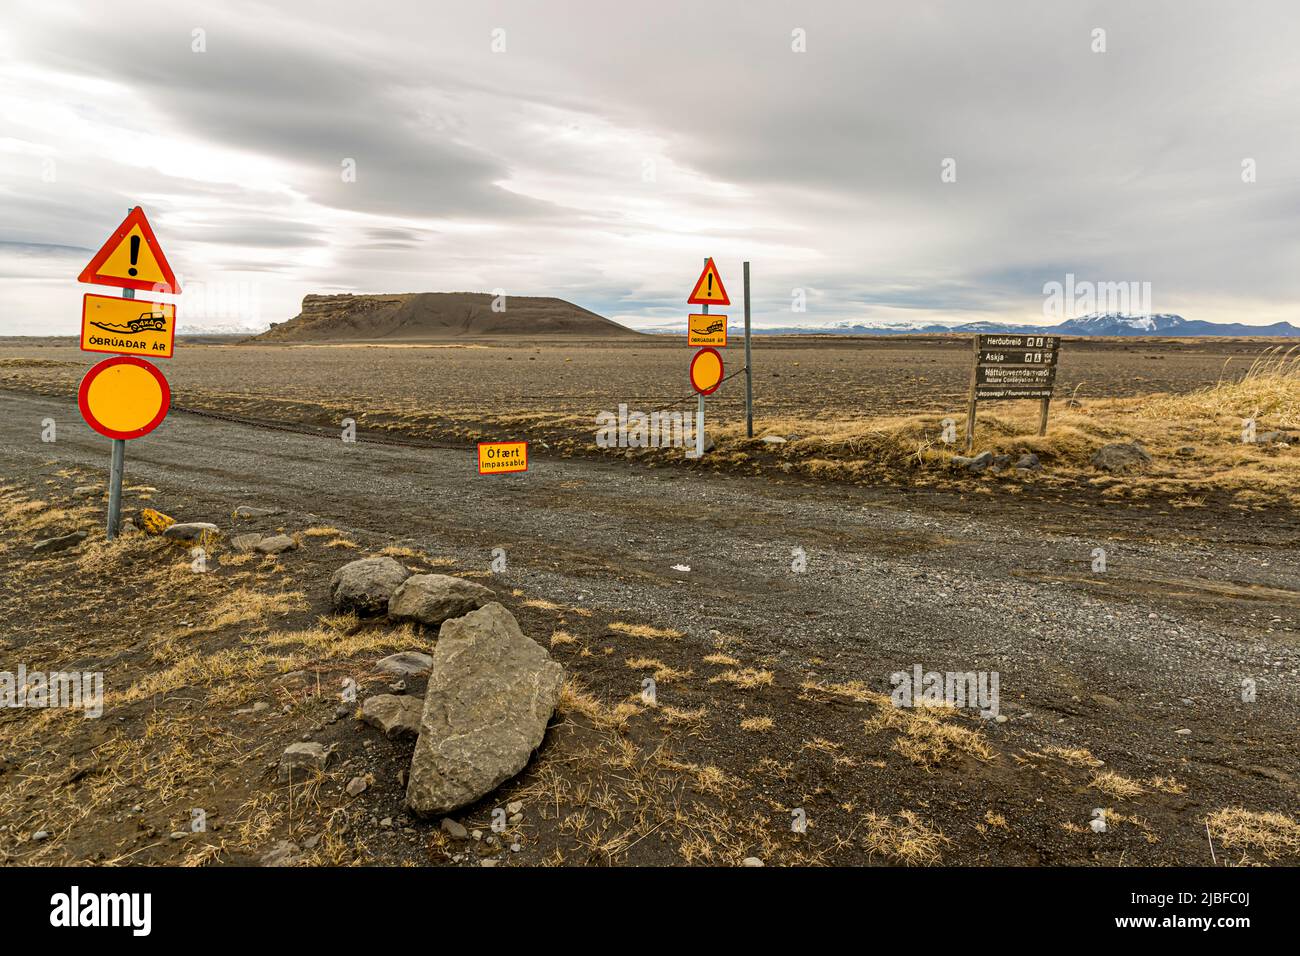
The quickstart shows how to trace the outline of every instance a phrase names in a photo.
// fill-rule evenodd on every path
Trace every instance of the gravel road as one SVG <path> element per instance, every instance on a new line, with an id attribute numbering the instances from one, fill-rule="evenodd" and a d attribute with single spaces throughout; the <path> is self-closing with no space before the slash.
<path id="1" fill-rule="evenodd" d="M 895 670 L 998 671 L 1002 712 L 1025 745 L 1089 746 L 1099 757 L 1139 769 L 1182 763 L 1216 776 L 1225 789 L 1266 785 L 1296 792 L 1300 745 L 1300 591 L 1300 524 L 1255 524 L 1247 513 L 1190 513 L 1075 504 L 1029 495 L 967 495 L 809 484 L 549 457 L 537 447 L 528 474 L 480 477 L 471 451 L 389 447 L 263 430 L 174 413 L 154 435 L 128 445 L 127 482 L 154 486 L 182 520 L 220 520 L 239 504 L 281 506 L 297 520 L 429 546 L 489 565 L 494 547 L 505 549 L 509 583 L 558 602 L 594 606 L 706 640 L 711 629 L 738 636 L 794 674 L 811 666 L 888 691 Z M 68 465 L 107 470 L 108 443 L 83 425 L 74 404 L 5 391 L 0 426 L 0 473 L 32 484 Z M 49 416 L 58 422 L 58 442 L 40 441 L 41 421 Z M 1106 570 L 1093 571 L 1097 548 L 1105 549 Z M 1256 699 L 1243 701 L 1243 681 L 1254 681 Z M 791 569 L 801 553 L 807 570 Z"/>

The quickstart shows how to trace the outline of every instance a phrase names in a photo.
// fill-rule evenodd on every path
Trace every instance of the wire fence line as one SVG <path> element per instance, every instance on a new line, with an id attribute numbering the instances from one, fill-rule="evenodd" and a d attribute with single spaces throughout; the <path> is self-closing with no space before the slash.
<path id="1" fill-rule="evenodd" d="M 184 406 L 173 403 L 168 411 L 265 430 L 337 440 L 337 433 L 322 426 L 312 426 L 307 424 L 251 418 Z M 477 448 L 477 443 L 462 443 L 374 436 L 357 434 L 354 439 L 356 443 L 428 449 L 472 450 Z M 696 399 L 696 395 L 692 394 L 654 410 L 651 414 L 659 413 Z M 743 367 L 722 379 L 718 387 L 745 371 Z"/>

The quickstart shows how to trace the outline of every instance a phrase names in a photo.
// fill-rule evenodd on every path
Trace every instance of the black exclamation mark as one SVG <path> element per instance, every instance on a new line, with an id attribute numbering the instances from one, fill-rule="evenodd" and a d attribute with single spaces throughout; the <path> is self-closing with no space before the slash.
<path id="1" fill-rule="evenodd" d="M 137 276 L 137 268 L 140 243 L 140 235 L 132 235 L 130 239 L 130 256 L 131 268 L 127 271 L 130 276 Z"/>
<path id="2" fill-rule="evenodd" d="M 709 272 L 707 277 L 708 283 L 708 296 L 712 298 L 713 273 Z M 133 261 L 134 263 L 134 256 Z"/>

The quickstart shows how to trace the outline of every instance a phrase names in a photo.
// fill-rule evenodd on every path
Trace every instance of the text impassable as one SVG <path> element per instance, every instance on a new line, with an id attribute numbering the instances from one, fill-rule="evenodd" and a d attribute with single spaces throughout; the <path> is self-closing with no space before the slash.
<path id="1" fill-rule="evenodd" d="M 516 442 L 478 442 L 478 466 L 480 474 L 496 474 L 528 471 L 528 454 L 526 440 Z"/>

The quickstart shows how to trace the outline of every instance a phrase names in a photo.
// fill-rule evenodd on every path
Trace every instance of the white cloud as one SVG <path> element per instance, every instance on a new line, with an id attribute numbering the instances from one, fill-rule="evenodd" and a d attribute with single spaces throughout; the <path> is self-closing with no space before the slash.
<path id="1" fill-rule="evenodd" d="M 701 257 L 712 254 L 737 289 L 742 258 L 753 261 L 755 315 L 771 325 L 856 320 L 1028 319 L 1040 315 L 1043 283 L 1065 276 L 1152 283 L 1155 308 L 1201 318 L 1259 323 L 1296 318 L 1294 210 L 1300 203 L 1294 5 L 1280 2 L 1239 9 L 1208 2 L 1098 3 L 1069 7 L 1011 0 L 995 5 L 929 1 L 900 8 L 851 3 L 661 2 L 652 7 L 590 2 L 434 6 L 420 2 L 185 3 L 139 0 L 125 7 L 24 0 L 8 15 L 0 65 L 0 292 L 10 304 L 0 332 L 72 332 L 77 324 L 79 250 L 97 248 L 131 204 L 144 204 L 176 270 L 206 294 L 181 312 L 181 328 L 215 324 L 212 290 L 257 290 L 257 321 L 287 319 L 307 291 L 490 290 L 561 296 L 631 324 L 658 324 L 681 313 Z M 809 289 L 807 314 L 789 312 L 793 288 Z M 1090 52 L 1091 29 L 1107 27 L 1108 53 Z M 1258 182 L 1241 183 L 1241 158 L 1258 161 Z M 943 158 L 956 158 L 957 183 L 940 182 Z M 807 53 L 790 51 L 792 28 L 807 31 Z M 507 52 L 491 52 L 491 30 L 505 28 Z M 191 52 L 194 28 L 206 29 L 207 52 Z M 343 160 L 356 160 L 356 182 L 342 181 Z"/>

